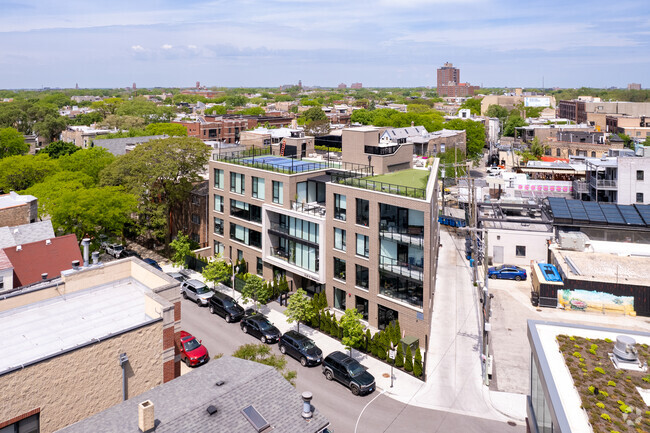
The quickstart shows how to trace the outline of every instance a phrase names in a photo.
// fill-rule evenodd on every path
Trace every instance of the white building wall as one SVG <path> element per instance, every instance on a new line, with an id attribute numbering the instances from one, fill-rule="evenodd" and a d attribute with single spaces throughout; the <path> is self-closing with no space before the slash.
<path id="1" fill-rule="evenodd" d="M 548 240 L 553 238 L 553 234 L 546 232 L 533 232 L 518 230 L 511 230 L 489 229 L 488 234 L 488 243 L 489 255 L 494 265 L 507 264 L 522 266 L 529 265 L 531 261 L 543 262 L 547 263 L 547 256 Z M 503 261 L 495 262 L 495 248 L 503 248 Z M 525 246 L 525 256 L 516 256 L 517 246 Z"/>
<path id="2" fill-rule="evenodd" d="M 638 203 L 650 204 L 650 157 L 625 157 L 623 158 L 618 158 L 618 190 L 617 203 L 623 205 L 628 205 L 637 203 L 637 193 L 643 193 L 643 201 Z M 637 180 L 637 171 L 643 171 L 643 180 Z"/>

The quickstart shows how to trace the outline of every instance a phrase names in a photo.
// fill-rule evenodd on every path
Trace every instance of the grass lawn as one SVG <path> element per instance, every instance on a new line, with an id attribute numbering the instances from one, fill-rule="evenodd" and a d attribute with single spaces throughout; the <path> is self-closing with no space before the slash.
<path id="1" fill-rule="evenodd" d="M 429 170 L 412 169 L 408 169 L 397 172 L 381 175 L 366 177 L 362 179 L 367 180 L 371 180 L 377 182 L 382 182 L 397 185 L 418 188 L 426 189 L 428 179 L 430 172 Z"/>

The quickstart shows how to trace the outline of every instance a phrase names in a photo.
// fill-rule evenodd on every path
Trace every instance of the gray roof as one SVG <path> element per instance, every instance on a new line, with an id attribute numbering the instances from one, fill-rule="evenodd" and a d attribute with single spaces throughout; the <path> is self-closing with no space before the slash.
<path id="1" fill-rule="evenodd" d="M 46 220 L 27 224 L 10 227 L 0 227 L 0 249 L 31 243 L 54 238 L 55 236 L 52 225 L 51 220 Z"/>
<path id="2" fill-rule="evenodd" d="M 167 138 L 167 135 L 156 135 L 154 136 L 128 137 L 123 138 L 103 139 L 98 139 L 93 141 L 93 145 L 97 147 L 101 147 L 105 148 L 114 155 L 123 155 L 126 153 L 127 147 L 130 147 L 147 142 L 151 140 Z"/>
<path id="3" fill-rule="evenodd" d="M 396 140 L 400 138 L 405 138 L 417 136 L 420 136 L 427 133 L 427 130 L 422 126 L 412 126 L 414 127 L 393 128 L 385 130 L 391 140 Z"/>
<path id="4" fill-rule="evenodd" d="M 319 432 L 329 424 L 328 420 L 316 410 L 309 423 L 302 418 L 302 400 L 299 393 L 274 368 L 253 362 L 231 357 L 223 357 L 196 368 L 186 374 L 59 431 L 63 433 L 83 433 L 91 431 L 114 432 L 138 432 L 138 404 L 148 399 L 154 404 L 154 416 L 158 424 L 155 429 L 156 433 L 194 432 L 255 433 L 255 429 L 240 411 L 251 404 L 266 419 L 275 432 Z M 219 411 L 210 416 L 206 410 L 209 405 L 214 405 Z M 215 386 L 218 380 L 224 381 L 223 386 Z"/>
<path id="5" fill-rule="evenodd" d="M 37 199 L 36 197 L 29 195 L 22 194 L 18 194 L 11 190 L 10 193 L 0 195 L 0 209 L 12 207 L 29 203 Z"/>

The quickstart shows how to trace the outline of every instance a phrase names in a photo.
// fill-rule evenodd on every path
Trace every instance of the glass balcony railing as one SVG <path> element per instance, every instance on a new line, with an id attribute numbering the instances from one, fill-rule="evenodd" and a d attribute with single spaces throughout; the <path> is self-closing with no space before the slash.
<path id="1" fill-rule="evenodd" d="M 408 244 L 422 248 L 424 245 L 424 227 L 420 226 L 409 226 L 403 227 L 390 223 L 385 224 L 380 224 L 379 232 L 380 236 L 385 239 Z"/>
<path id="2" fill-rule="evenodd" d="M 423 259 L 419 259 L 409 258 L 409 262 L 405 262 L 385 256 L 380 255 L 380 268 L 388 272 L 420 281 L 423 281 Z"/>

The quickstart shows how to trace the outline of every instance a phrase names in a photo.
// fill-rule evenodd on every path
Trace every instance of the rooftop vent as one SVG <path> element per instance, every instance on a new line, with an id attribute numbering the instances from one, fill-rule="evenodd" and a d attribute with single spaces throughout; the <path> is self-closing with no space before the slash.
<path id="1" fill-rule="evenodd" d="M 219 380 L 214 384 L 219 387 L 225 384 L 226 383 L 222 380 Z"/>
<path id="2" fill-rule="evenodd" d="M 41 276 L 42 280 L 46 280 L 48 276 L 48 273 L 42 273 Z"/>
<path id="3" fill-rule="evenodd" d="M 634 338 L 627 336 L 621 335 L 617 336 L 616 343 L 613 350 L 614 355 L 619 359 L 623 361 L 630 362 L 634 362 L 638 360 L 638 356 L 637 351 L 635 346 L 636 342 Z"/>
<path id="4" fill-rule="evenodd" d="M 16 247 L 16 251 L 20 251 L 22 250 L 22 246 L 21 245 L 17 245 Z"/>
<path id="5" fill-rule="evenodd" d="M 218 412 L 217 408 L 213 405 L 209 405 L 211 406 L 208 406 L 206 410 L 207 410 L 208 414 L 211 416 L 217 413 Z"/>
<path id="6" fill-rule="evenodd" d="M 79 268 L 80 262 L 79 260 L 76 260 L 72 261 L 72 267 L 74 270 L 78 270 Z"/>
<path id="7" fill-rule="evenodd" d="M 47 239 L 45 242 L 46 245 L 51 245 L 51 243 L 52 243 L 50 239 Z"/>

